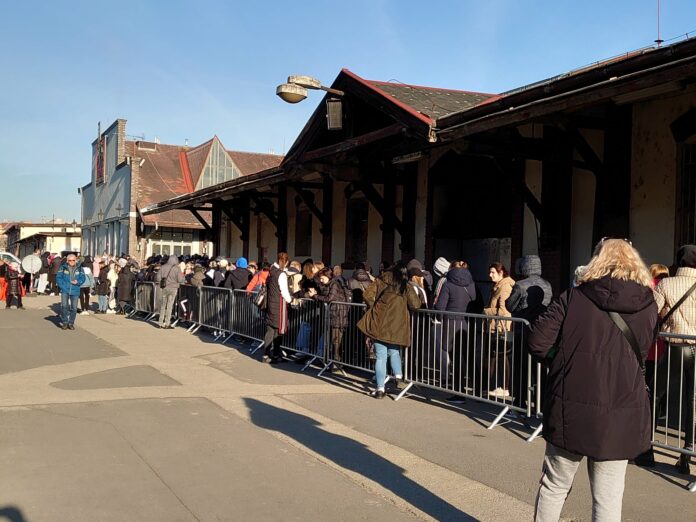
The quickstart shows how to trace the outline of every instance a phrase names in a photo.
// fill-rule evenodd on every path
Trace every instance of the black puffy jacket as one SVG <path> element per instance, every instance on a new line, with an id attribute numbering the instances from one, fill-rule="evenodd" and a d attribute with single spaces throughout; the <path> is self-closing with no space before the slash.
<path id="1" fill-rule="evenodd" d="M 472 275 L 468 269 L 464 268 L 453 268 L 447 272 L 447 279 L 442 288 L 434 306 L 436 310 L 443 311 L 459 312 L 463 313 L 467 312 L 468 306 L 476 297 L 476 290 Z"/>

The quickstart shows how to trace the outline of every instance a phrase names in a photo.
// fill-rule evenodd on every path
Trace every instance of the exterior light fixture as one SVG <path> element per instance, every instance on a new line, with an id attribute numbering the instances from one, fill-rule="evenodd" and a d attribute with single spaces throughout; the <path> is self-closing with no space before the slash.
<path id="1" fill-rule="evenodd" d="M 288 82 L 277 86 L 276 90 L 276 94 L 287 103 L 297 103 L 303 101 L 308 95 L 308 90 L 322 90 L 335 96 L 326 100 L 327 118 L 327 126 L 329 130 L 338 130 L 342 129 L 343 114 L 341 97 L 345 94 L 343 91 L 323 86 L 320 81 L 313 77 L 300 75 L 288 76 Z"/>

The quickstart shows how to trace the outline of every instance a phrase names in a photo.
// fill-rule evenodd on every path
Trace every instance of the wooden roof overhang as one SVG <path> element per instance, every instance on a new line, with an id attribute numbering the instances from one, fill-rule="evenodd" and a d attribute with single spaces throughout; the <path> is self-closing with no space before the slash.
<path id="1" fill-rule="evenodd" d="M 668 46 L 641 50 L 506 93 L 470 109 L 451 114 L 437 120 L 437 140 L 447 142 L 498 129 L 538 121 L 555 114 L 576 112 L 624 97 L 629 97 L 633 100 L 647 99 L 658 93 L 681 89 L 696 80 L 696 39 L 691 39 Z"/>

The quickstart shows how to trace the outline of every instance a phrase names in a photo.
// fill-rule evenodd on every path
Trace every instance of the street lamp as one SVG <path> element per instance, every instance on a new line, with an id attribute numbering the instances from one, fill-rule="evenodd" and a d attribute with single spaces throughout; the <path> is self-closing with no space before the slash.
<path id="1" fill-rule="evenodd" d="M 323 86 L 319 80 L 309 76 L 296 75 L 294 76 L 289 76 L 287 82 L 276 87 L 276 95 L 286 102 L 294 104 L 303 101 L 308 96 L 308 89 L 317 90 L 322 90 L 335 96 L 326 100 L 327 126 L 329 130 L 338 130 L 342 129 L 342 122 L 343 118 L 341 97 L 345 94 L 343 91 Z"/>
<path id="2" fill-rule="evenodd" d="M 76 229 L 77 223 L 75 219 L 74 218 L 71 224 L 73 229 L 73 233 L 77 232 L 76 231 Z"/>

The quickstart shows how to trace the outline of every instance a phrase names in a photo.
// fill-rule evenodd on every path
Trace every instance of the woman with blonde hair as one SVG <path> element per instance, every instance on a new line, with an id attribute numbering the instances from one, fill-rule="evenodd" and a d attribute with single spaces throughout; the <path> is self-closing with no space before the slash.
<path id="1" fill-rule="evenodd" d="M 627 462 L 647 450 L 651 443 L 650 403 L 643 376 L 643 362 L 653 342 L 657 315 L 650 273 L 638 253 L 626 239 L 605 239 L 598 244 L 593 257 L 578 276 L 577 286 L 563 293 L 534 324 L 528 338 L 529 349 L 533 356 L 548 363 L 549 371 L 543 404 L 544 427 L 543 435 L 547 442 L 543 471 L 535 509 L 535 521 L 557 521 L 581 460 L 587 456 L 592 496 L 592 520 L 620 521 Z"/>

